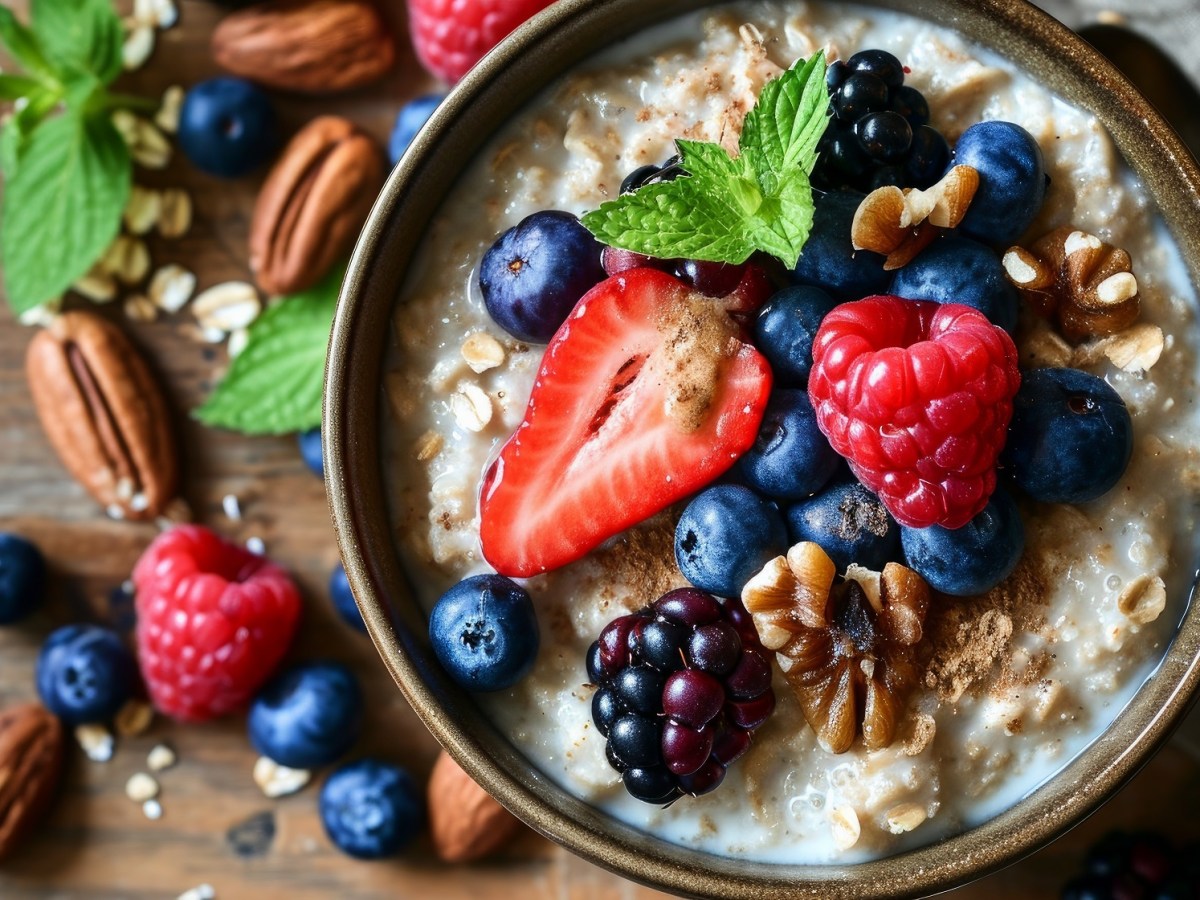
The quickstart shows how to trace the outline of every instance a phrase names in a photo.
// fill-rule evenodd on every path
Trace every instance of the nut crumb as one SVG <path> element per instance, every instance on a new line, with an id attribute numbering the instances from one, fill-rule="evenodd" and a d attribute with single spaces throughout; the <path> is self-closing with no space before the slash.
<path id="1" fill-rule="evenodd" d="M 156 772 L 164 771 L 173 767 L 177 762 L 177 757 L 172 748 L 164 744 L 157 744 L 149 753 L 147 757 L 147 765 L 151 771 Z"/>
<path id="2" fill-rule="evenodd" d="M 253 779 L 268 798 L 275 798 L 292 794 L 297 792 L 307 785 L 312 773 L 305 769 L 294 769 L 280 765 L 267 757 L 263 756 L 256 761 L 253 771 Z"/>
<path id="3" fill-rule="evenodd" d="M 1166 607 L 1166 594 L 1165 583 L 1161 577 L 1143 574 L 1131 581 L 1121 592 L 1117 599 L 1117 609 L 1134 624 L 1143 625 L 1148 624 L 1156 620 Z"/>
<path id="4" fill-rule="evenodd" d="M 125 703 L 118 712 L 115 718 L 114 723 L 117 734 L 123 737 L 128 737 L 140 735 L 146 732 L 152 723 L 154 715 L 153 707 L 145 701 L 134 699 Z"/>
<path id="5" fill-rule="evenodd" d="M 91 760 L 97 762 L 107 762 L 112 759 L 114 752 L 114 739 L 112 733 L 102 725 L 88 724 L 77 726 L 74 733 L 77 741 L 87 757 Z"/>
<path id="6" fill-rule="evenodd" d="M 426 462 L 432 460 L 439 454 L 444 445 L 444 438 L 436 431 L 428 430 L 416 441 L 415 454 L 417 461 Z"/>
<path id="7" fill-rule="evenodd" d="M 156 799 L 148 799 L 142 805 L 143 813 L 148 820 L 155 821 L 162 818 L 163 813 L 163 808 L 160 802 Z"/>
<path id="8" fill-rule="evenodd" d="M 157 781 L 150 775 L 144 772 L 137 772 L 127 780 L 125 788 L 126 796 L 135 803 L 144 803 L 157 797 L 160 791 L 160 787 Z"/>

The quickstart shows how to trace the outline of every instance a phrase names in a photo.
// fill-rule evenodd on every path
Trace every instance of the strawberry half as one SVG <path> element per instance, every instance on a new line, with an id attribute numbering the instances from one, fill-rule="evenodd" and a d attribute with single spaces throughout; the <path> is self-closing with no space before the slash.
<path id="1" fill-rule="evenodd" d="M 664 272 L 642 267 L 606 279 L 583 296 L 548 345 L 523 421 L 484 475 L 480 501 L 482 551 L 488 562 L 504 576 L 527 577 L 573 562 L 606 539 L 651 516 L 721 475 L 754 443 L 773 380 L 766 360 L 746 341 L 720 301 L 703 296 Z"/>

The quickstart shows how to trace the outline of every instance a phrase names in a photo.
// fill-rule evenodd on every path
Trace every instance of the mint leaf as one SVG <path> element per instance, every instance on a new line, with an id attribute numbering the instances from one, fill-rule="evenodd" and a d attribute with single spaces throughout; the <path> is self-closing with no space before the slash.
<path id="1" fill-rule="evenodd" d="M 3 232 L 0 239 L 5 285 L 10 304 L 18 314 L 60 295 L 91 266 L 117 235 L 123 210 L 130 192 L 131 164 L 127 145 L 106 116 L 86 117 L 69 112 L 40 124 L 29 136 L 20 152 L 20 163 L 6 183 L 3 201 Z M 13 164 L 5 150 L 6 166 Z"/>
<path id="2" fill-rule="evenodd" d="M 32 27 L 46 56 L 63 69 L 75 69 L 93 74 L 102 84 L 108 84 L 118 76 L 122 69 L 123 30 L 120 21 L 109 0 L 31 0 Z"/>
<path id="3" fill-rule="evenodd" d="M 307 430 L 320 425 L 325 356 L 335 307 L 345 267 L 337 268 L 318 285 L 306 291 L 286 298 L 265 311 L 250 328 L 246 347 L 234 359 L 228 373 L 207 401 L 192 414 L 207 425 L 227 428 L 249 434 L 278 434 Z"/>
<path id="4" fill-rule="evenodd" d="M 828 97 L 825 82 L 826 63 L 823 53 L 817 53 L 799 68 L 794 67 L 765 85 L 755 105 L 746 116 L 739 142 L 739 151 L 752 159 L 756 169 L 769 171 L 778 177 L 795 168 L 802 168 L 806 174 L 811 173 L 816 161 L 816 148 L 827 124 Z"/>
<path id="5" fill-rule="evenodd" d="M 38 91 L 42 90 L 42 83 L 35 79 L 24 76 L 8 74 L 0 74 L 0 100 L 7 101 L 13 101 Z"/>
<path id="6" fill-rule="evenodd" d="M 37 37 L 30 29 L 20 23 L 10 8 L 0 5 L 0 42 L 27 73 L 45 82 L 55 83 L 58 74 L 45 57 Z"/>

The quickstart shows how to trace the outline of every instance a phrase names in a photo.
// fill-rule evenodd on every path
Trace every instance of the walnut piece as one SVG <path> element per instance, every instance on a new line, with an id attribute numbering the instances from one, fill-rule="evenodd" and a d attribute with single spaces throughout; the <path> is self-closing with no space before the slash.
<path id="1" fill-rule="evenodd" d="M 1002 260 L 1007 276 L 1034 310 L 1054 323 L 1063 337 L 1075 344 L 1089 338 L 1112 335 L 1132 326 L 1140 312 L 1140 297 L 1129 254 L 1073 226 L 1064 226 L 1046 234 L 1027 249 L 1019 247 L 1010 248 Z"/>
<path id="2" fill-rule="evenodd" d="M 818 544 L 803 541 L 766 565 L 744 588 L 742 597 L 765 647 L 776 651 L 776 659 L 800 703 L 805 718 L 826 750 L 838 754 L 849 750 L 860 730 L 865 747 L 878 750 L 892 743 L 908 697 L 920 678 L 914 649 L 923 637 L 923 624 L 930 597 L 929 587 L 919 575 L 896 563 L 888 563 L 880 574 L 853 565 L 845 578 L 837 580 L 835 564 Z"/>

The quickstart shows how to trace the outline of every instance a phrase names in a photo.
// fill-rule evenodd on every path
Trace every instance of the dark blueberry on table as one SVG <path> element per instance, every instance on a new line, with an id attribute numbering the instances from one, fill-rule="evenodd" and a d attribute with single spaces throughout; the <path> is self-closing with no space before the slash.
<path id="1" fill-rule="evenodd" d="M 68 725 L 108 722 L 130 698 L 136 684 L 136 664 L 132 655 L 115 632 L 95 625 L 67 625 L 52 632 L 41 647 L 36 666 L 36 685 L 43 704 Z"/>
<path id="2" fill-rule="evenodd" d="M 271 680 L 254 700 L 249 711 L 247 725 L 250 742 L 260 754 L 290 768 L 310 769 L 330 764 L 350 748 L 360 733 L 363 708 L 362 692 L 353 673 L 341 663 L 318 661 L 297 665 Z"/>
<path id="3" fill-rule="evenodd" d="M 363 759 L 342 766 L 330 775 L 319 794 L 319 813 L 326 833 L 336 847 L 351 856 L 364 859 L 378 859 L 396 855 L 419 835 L 425 817 L 424 804 L 421 793 L 408 773 L 397 766 L 374 759 Z"/>
<path id="4" fill-rule="evenodd" d="M 1004 489 L 998 487 L 983 510 L 961 528 L 949 529 L 936 525 L 923 528 L 901 527 L 901 543 L 908 566 L 924 578 L 933 589 L 952 596 L 969 596 L 985 593 L 1010 574 L 1020 559 L 1024 546 L 1024 528 L 1015 502 Z"/>
<path id="5" fill-rule="evenodd" d="M 187 92 L 181 110 L 177 136 L 181 149 L 194 166 L 211 175 L 233 178 L 245 175 L 267 162 L 279 142 L 274 110 L 266 94 L 252 83 L 239 78 L 225 76 L 204 81 L 195 85 Z"/>
<path id="6" fill-rule="evenodd" d="M 979 172 L 979 186 L 969 208 L 958 229 L 965 235 L 987 243 L 1008 245 L 1017 240 L 1036 218 L 1044 202 L 1046 182 L 1042 151 L 1033 136 L 1018 124 L 1000 121 L 986 121 L 973 126 L 963 133 L 955 147 L 954 164 L 971 166 Z"/>
<path id="7" fill-rule="evenodd" d="M 800 501 L 787 508 L 785 515 L 791 543 L 810 541 L 820 545 L 833 561 L 839 572 L 843 572 L 853 562 L 879 572 L 887 562 L 898 558 L 900 528 L 876 495 L 855 479 L 833 484 L 811 498 Z"/>
<path id="8" fill-rule="evenodd" d="M 525 590 L 509 579 L 498 575 L 479 575 L 466 578 L 441 596 L 430 617 L 429 630 L 433 650 L 443 668 L 460 686 L 472 691 L 496 691 L 511 687 L 521 680 L 532 668 L 539 646 L 539 631 L 531 598 Z"/>
<path id="9" fill-rule="evenodd" d="M 803 390 L 784 388 L 772 391 L 754 444 L 737 463 L 738 470 L 748 486 L 771 499 L 793 500 L 810 496 L 824 487 L 841 465 L 843 459 L 832 447 L 817 425 L 816 416 L 807 392 Z"/>
<path id="10" fill-rule="evenodd" d="M 1113 488 L 1124 474 L 1132 453 L 1133 437 L 1130 413 L 1120 395 L 1101 378 L 1073 368 L 1043 368 L 1025 372 L 1013 405 L 1013 415 L 1001 461 L 1017 486 L 1034 499 L 1060 503 L 1081 503 L 1098 498 Z"/>
<path id="11" fill-rule="evenodd" d="M 914 125 L 913 135 L 908 158 L 904 161 L 904 185 L 924 190 L 939 181 L 948 167 L 951 157 L 951 151 L 948 143 L 942 133 L 927 125 Z"/>
<path id="12" fill-rule="evenodd" d="M 707 489 L 694 498 L 681 515 L 675 534 L 675 556 L 683 576 L 699 589 L 728 597 L 740 596 L 744 584 L 771 559 L 786 552 L 787 544 L 786 528 L 777 509 L 746 487 L 738 485 L 719 485 Z"/>
<path id="13" fill-rule="evenodd" d="M 1114 900 L 1112 890 L 1112 880 L 1111 876 L 1091 875 L 1086 875 L 1074 879 L 1065 886 L 1061 894 L 1062 900 Z"/>
<path id="14" fill-rule="evenodd" d="M 906 119 L 913 129 L 923 126 L 927 126 L 930 120 L 930 109 L 926 100 L 920 92 L 910 86 L 904 85 L 896 89 L 892 94 L 889 108 Z"/>
<path id="15" fill-rule="evenodd" d="M 433 93 L 416 97 L 405 104 L 398 113 L 388 143 L 389 158 L 392 165 L 396 165 L 416 135 L 433 113 L 444 98 L 443 94 Z"/>
<path id="16" fill-rule="evenodd" d="M 892 163 L 902 160 L 909 152 L 913 136 L 912 127 L 906 119 L 898 113 L 889 111 L 871 113 L 858 120 L 855 125 L 855 132 L 864 150 L 876 161 Z"/>
<path id="17" fill-rule="evenodd" d="M 746 266 L 686 259 L 678 262 L 674 271 L 675 276 L 699 292 L 711 297 L 724 297 L 731 293 L 739 284 L 745 271 Z"/>
<path id="18" fill-rule="evenodd" d="M 479 282 L 488 312 L 495 322 L 518 339 L 536 343 L 547 343 L 585 292 L 606 277 L 601 261 L 602 247 L 573 214 L 560 211 L 542 211 L 529 216 L 500 236 L 484 255 L 480 265 Z"/>
<path id="19" fill-rule="evenodd" d="M 34 544 L 19 535 L 0 531 L 0 625 L 13 623 L 25 617 L 40 605 L 44 595 L 46 566 L 42 554 Z"/>
<path id="20" fill-rule="evenodd" d="M 868 251 L 854 251 L 850 237 L 853 217 L 863 198 L 861 193 L 838 191 L 816 197 L 812 234 L 804 247 L 794 271 L 796 283 L 823 288 L 837 301 L 854 300 L 884 292 L 891 280 L 891 273 L 884 270 L 884 257 Z"/>
<path id="21" fill-rule="evenodd" d="M 852 72 L 874 76 L 891 89 L 899 88 L 903 84 L 905 76 L 903 64 L 896 56 L 887 51 L 879 49 L 866 49 L 853 54 L 845 63 Z"/>
<path id="22" fill-rule="evenodd" d="M 366 627 L 351 590 L 346 572 L 343 564 L 339 561 L 332 570 L 329 582 L 329 592 L 332 603 L 336 611 L 343 621 L 360 631 L 366 632 Z"/>
<path id="23" fill-rule="evenodd" d="M 1013 334 L 1017 323 L 1019 295 L 1005 274 L 1000 257 L 990 247 L 971 239 L 950 234 L 936 240 L 907 265 L 897 270 L 887 293 L 908 299 L 963 304 L 979 310 L 993 323 Z"/>
<path id="24" fill-rule="evenodd" d="M 779 291 L 769 299 L 759 312 L 754 325 L 753 337 L 755 344 L 770 365 L 776 387 L 805 388 L 812 363 L 813 340 L 823 318 L 837 304 L 827 293 L 818 288 L 807 286 L 792 286 Z"/>
<path id="25" fill-rule="evenodd" d="M 888 86 L 879 78 L 870 74 L 857 72 L 848 76 L 832 95 L 831 105 L 837 118 L 845 122 L 854 122 L 868 113 L 887 110 L 889 99 Z"/>
<path id="26" fill-rule="evenodd" d="M 297 433 L 297 441 L 301 456 L 305 464 L 319 479 L 324 477 L 323 462 L 323 454 L 321 432 L 319 428 Z"/>

